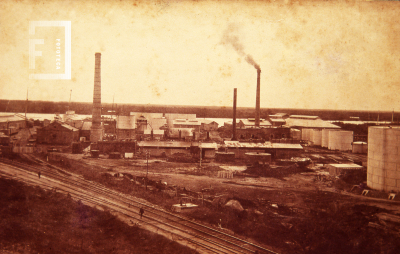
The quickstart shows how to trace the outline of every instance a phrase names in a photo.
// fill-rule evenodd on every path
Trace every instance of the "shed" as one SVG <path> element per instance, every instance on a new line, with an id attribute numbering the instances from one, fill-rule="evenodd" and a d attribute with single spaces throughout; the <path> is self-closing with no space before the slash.
<path id="1" fill-rule="evenodd" d="M 347 171 L 351 171 L 364 169 L 362 168 L 364 167 L 356 164 L 329 164 L 326 166 L 329 171 L 329 174 L 335 176 L 339 175 Z"/>

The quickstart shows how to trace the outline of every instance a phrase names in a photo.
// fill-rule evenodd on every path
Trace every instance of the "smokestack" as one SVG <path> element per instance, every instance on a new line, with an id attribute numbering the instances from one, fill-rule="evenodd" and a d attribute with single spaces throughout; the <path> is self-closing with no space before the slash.
<path id="1" fill-rule="evenodd" d="M 259 127 L 260 125 L 260 75 L 261 71 L 258 67 L 257 70 L 257 83 L 256 100 L 256 104 L 255 121 L 255 127 Z"/>
<path id="2" fill-rule="evenodd" d="M 94 83 L 93 104 L 92 119 L 92 123 L 90 141 L 93 142 L 101 141 L 102 137 L 101 116 L 101 53 L 95 53 L 95 64 Z"/>
<path id="3" fill-rule="evenodd" d="M 237 98 L 237 88 L 234 88 L 234 92 L 233 107 L 233 135 L 232 140 L 237 140 L 236 135 L 236 114 Z"/>

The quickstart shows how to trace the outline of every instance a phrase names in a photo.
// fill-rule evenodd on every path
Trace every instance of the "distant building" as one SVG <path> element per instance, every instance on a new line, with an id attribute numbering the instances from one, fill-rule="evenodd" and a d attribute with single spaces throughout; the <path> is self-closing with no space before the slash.
<path id="1" fill-rule="evenodd" d="M 136 137 L 136 116 L 132 115 L 128 116 L 117 116 L 116 127 L 116 133 L 119 140 L 124 139 L 132 139 Z"/>
<path id="2" fill-rule="evenodd" d="M 238 120 L 237 118 L 236 123 L 236 128 L 239 129 L 245 128 L 245 126 L 242 120 Z M 232 128 L 233 122 L 234 121 L 226 121 L 228 122 L 224 122 L 224 127 L 227 128 Z"/>
<path id="3" fill-rule="evenodd" d="M 244 128 L 256 128 L 255 123 L 255 118 L 250 118 L 242 120 L 243 124 L 244 124 Z M 272 126 L 270 122 L 264 119 L 260 119 L 260 122 L 259 127 L 262 128 L 268 128 Z"/>
<path id="4" fill-rule="evenodd" d="M 191 120 L 196 119 L 196 114 L 183 114 L 171 113 L 168 113 L 164 114 L 165 119 L 166 117 L 167 123 L 168 128 L 173 128 L 173 121 L 177 119 L 186 119 Z"/>
<path id="5" fill-rule="evenodd" d="M 214 131 L 218 130 L 218 125 L 220 125 L 216 122 L 211 120 L 203 119 L 205 120 L 201 120 L 201 125 L 200 129 L 204 131 Z"/>
<path id="6" fill-rule="evenodd" d="M 37 129 L 37 142 L 39 143 L 56 144 L 60 144 L 67 145 L 79 140 L 79 129 L 76 128 L 64 123 L 57 121 L 55 121 L 44 127 L 43 128 Z"/>
<path id="7" fill-rule="evenodd" d="M 26 122 L 25 117 L 19 114 L 0 114 L 0 132 L 5 133 L 3 134 L 10 135 L 16 133 L 21 129 L 25 128 L 26 126 Z"/>
<path id="8" fill-rule="evenodd" d="M 82 128 L 80 130 L 80 135 L 79 133 L 80 138 L 82 137 L 86 138 L 84 139 L 88 141 L 90 140 L 90 132 L 92 124 L 91 120 L 90 122 L 88 121 L 84 121 L 86 122 L 83 122 Z"/>
<path id="9" fill-rule="evenodd" d="M 201 122 L 200 120 L 194 119 L 175 119 L 177 120 L 173 120 L 173 128 L 193 128 L 196 132 L 200 132 Z"/>
<path id="10" fill-rule="evenodd" d="M 186 139 L 189 137 L 193 137 L 193 134 L 195 130 L 192 128 L 170 128 L 168 131 L 167 136 L 168 138 L 179 139 Z"/>
<path id="11" fill-rule="evenodd" d="M 144 133 L 144 138 L 147 139 L 152 138 L 156 140 L 159 140 L 163 138 L 164 136 L 164 130 L 145 130 Z"/>
<path id="12" fill-rule="evenodd" d="M 270 122 L 272 123 L 272 126 L 276 127 L 280 127 L 286 124 L 286 121 L 284 119 L 280 118 L 281 119 L 277 118 L 270 118 Z"/>
<path id="13" fill-rule="evenodd" d="M 285 122 L 285 126 L 302 130 L 303 129 L 341 129 L 338 126 L 331 123 L 327 121 L 322 120 L 320 117 L 316 116 L 293 115 L 286 119 L 285 118 L 286 124 Z"/>
<path id="14" fill-rule="evenodd" d="M 135 116 L 136 118 L 136 126 L 137 132 L 143 134 L 145 130 L 158 130 L 162 127 L 167 124 L 167 120 L 163 115 L 163 113 L 155 113 L 135 112 L 130 112 L 130 116 Z"/>

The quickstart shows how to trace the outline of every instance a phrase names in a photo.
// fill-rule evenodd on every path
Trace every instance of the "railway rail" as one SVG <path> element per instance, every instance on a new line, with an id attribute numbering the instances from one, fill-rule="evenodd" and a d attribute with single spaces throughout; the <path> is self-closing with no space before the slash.
<path id="1" fill-rule="evenodd" d="M 38 184 L 39 180 L 36 174 L 40 171 L 48 181 L 52 181 L 53 186 L 58 186 L 59 190 L 67 191 L 74 197 L 90 204 L 104 206 L 128 218 L 138 220 L 138 212 L 141 207 L 145 207 L 147 215 L 140 222 L 164 232 L 168 235 L 170 233 L 182 239 L 188 243 L 195 245 L 197 250 L 206 253 L 277 253 L 273 251 L 238 237 L 234 236 L 180 216 L 144 203 L 132 197 L 107 188 L 100 184 L 83 179 L 83 177 L 72 174 L 35 157 L 27 156 L 27 158 L 40 165 L 30 165 L 23 163 L 6 159 L 0 159 L 0 164 L 7 165 L 15 170 L 20 170 L 31 172 L 30 178 L 25 180 Z M 44 186 L 43 181 L 40 181 L 40 185 Z M 50 185 L 45 187 L 50 188 Z"/>

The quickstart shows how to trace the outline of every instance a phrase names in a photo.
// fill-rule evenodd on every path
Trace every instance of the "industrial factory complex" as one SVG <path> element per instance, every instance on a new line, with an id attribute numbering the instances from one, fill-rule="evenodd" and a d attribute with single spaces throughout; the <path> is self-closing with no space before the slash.
<path id="1" fill-rule="evenodd" d="M 287 234 L 303 224 L 292 218 L 310 218 L 331 212 L 336 215 L 338 211 L 351 202 L 335 196 L 322 208 L 309 208 L 321 204 L 325 197 L 321 192 L 337 195 L 344 193 L 347 198 L 379 199 L 394 203 L 399 202 L 400 180 L 400 127 L 393 122 L 363 122 L 359 119 L 346 122 L 333 119 L 324 119 L 319 116 L 292 114 L 277 111 L 270 114 L 261 114 L 260 108 L 261 92 L 260 76 L 262 70 L 255 64 L 257 77 L 254 115 L 238 119 L 236 112 L 240 103 L 237 99 L 238 88 L 233 90 L 232 117 L 222 119 L 202 118 L 190 113 L 122 112 L 102 112 L 101 91 L 101 53 L 95 53 L 92 116 L 76 115 L 73 108 L 45 119 L 30 119 L 22 113 L 0 113 L 0 141 L 2 159 L 35 158 L 58 167 L 81 173 L 97 171 L 98 176 L 92 177 L 108 183 L 113 182 L 117 189 L 126 184 L 130 194 L 141 188 L 155 192 L 154 196 L 169 197 L 173 203 L 168 206 L 172 212 L 189 214 L 197 209 L 213 209 L 218 212 L 230 210 L 241 223 L 245 217 L 254 222 L 265 216 L 279 223 L 267 227 L 278 229 Z M 400 221 L 398 217 L 389 218 L 365 222 L 368 227 L 398 233 L 390 223 L 397 226 Z M 297 190 L 313 194 L 296 201 Z M 270 198 L 264 198 L 261 190 L 277 191 Z M 229 222 L 223 223 L 223 218 L 215 223 L 220 228 L 230 228 Z M 297 250 L 299 243 L 290 243 L 288 249 Z M 240 196 L 242 191 L 247 194 L 246 198 Z M 274 244 L 266 240 L 266 244 Z M 284 189 L 287 193 L 281 195 Z"/>

